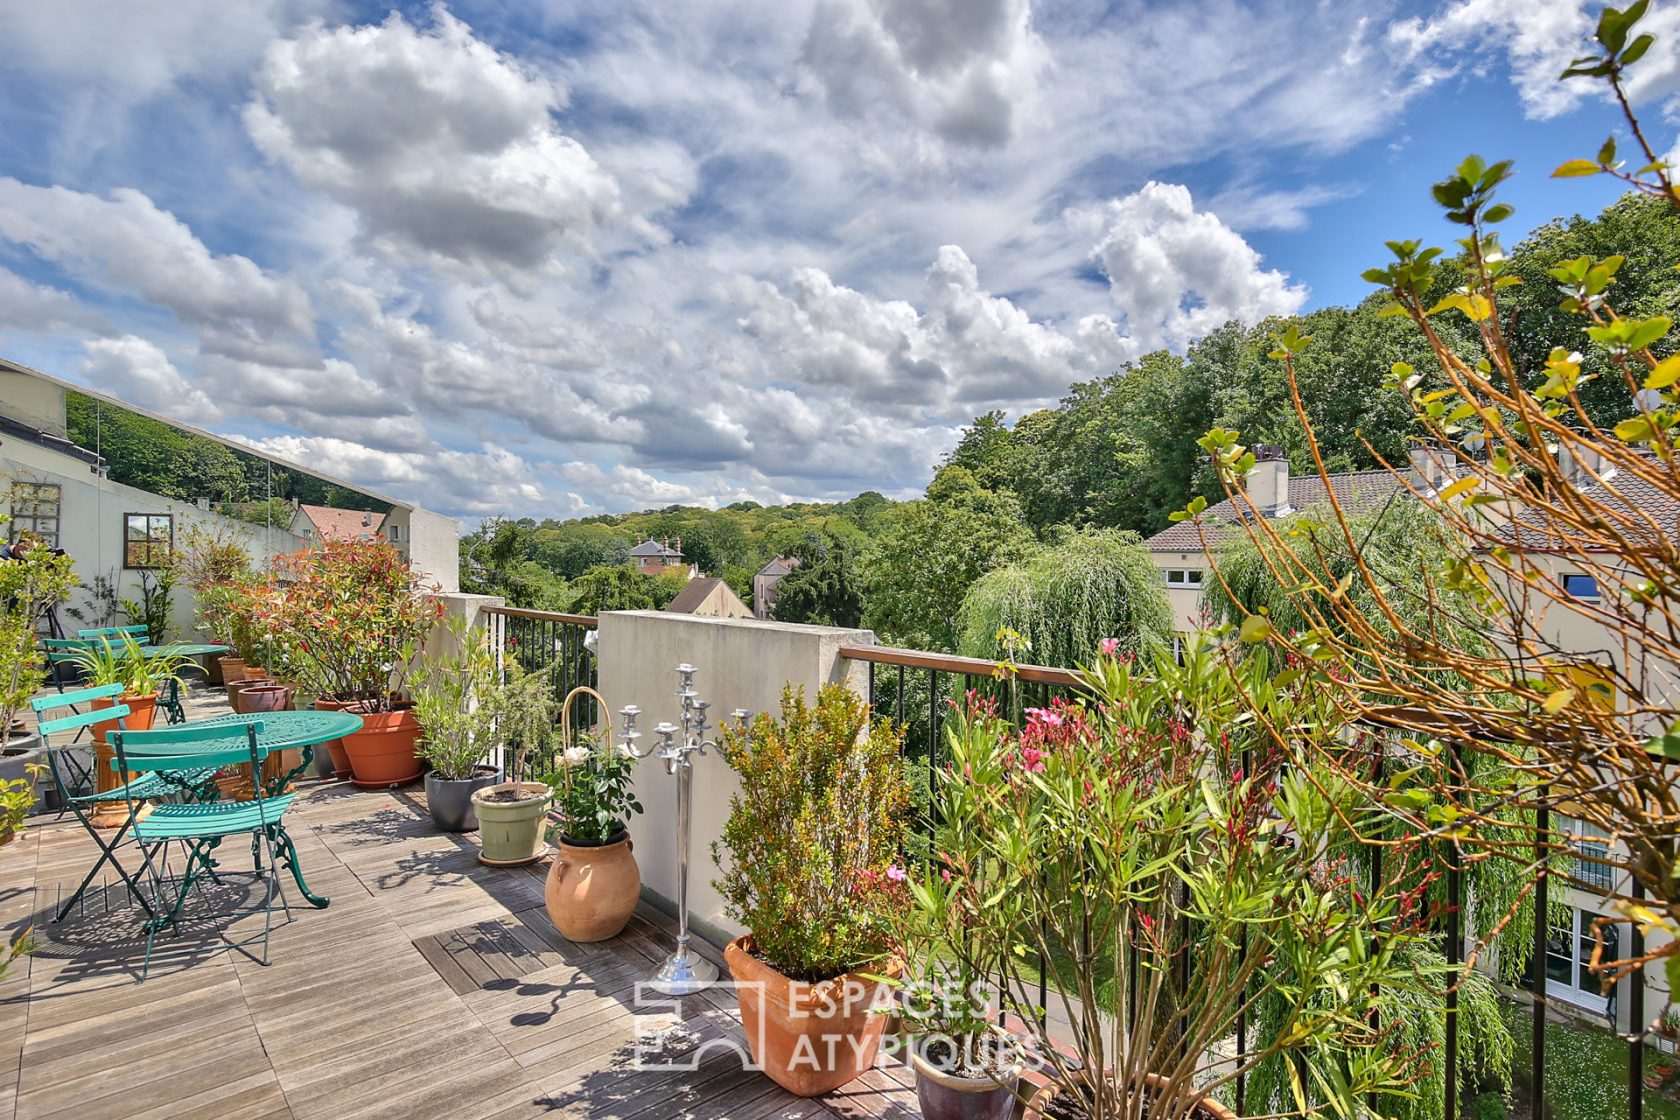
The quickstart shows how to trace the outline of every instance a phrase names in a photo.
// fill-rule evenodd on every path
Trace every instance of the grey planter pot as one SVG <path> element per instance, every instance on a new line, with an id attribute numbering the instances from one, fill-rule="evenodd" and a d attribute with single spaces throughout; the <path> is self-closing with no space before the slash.
<path id="1" fill-rule="evenodd" d="M 434 824 L 443 832 L 462 832 L 476 830 L 479 826 L 472 799 L 473 792 L 502 782 L 501 771 L 481 766 L 479 775 L 467 780 L 446 780 L 429 771 L 425 776 L 425 786 L 428 804 Z"/>
<path id="2" fill-rule="evenodd" d="M 36 801 L 25 815 L 43 812 L 53 807 L 46 803 L 53 784 L 50 771 L 32 780 L 27 768 L 33 765 L 48 766 L 47 752 L 40 744 L 38 735 L 30 734 L 25 736 L 14 736 L 9 742 L 5 753 L 0 755 L 0 782 L 31 780 Z"/>

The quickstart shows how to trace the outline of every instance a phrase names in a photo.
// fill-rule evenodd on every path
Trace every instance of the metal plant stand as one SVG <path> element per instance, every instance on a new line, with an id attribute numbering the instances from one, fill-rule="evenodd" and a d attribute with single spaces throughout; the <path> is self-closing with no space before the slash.
<path id="1" fill-rule="evenodd" d="M 677 667 L 680 685 L 676 693 L 681 702 L 681 727 L 663 721 L 652 730 L 659 740 L 657 749 L 642 749 L 637 742 L 642 736 L 635 726 L 640 710 L 633 704 L 620 709 L 622 747 L 636 758 L 656 757 L 664 761 L 667 773 L 677 777 L 678 876 L 677 899 L 678 931 L 675 950 L 661 967 L 649 986 L 663 994 L 678 998 L 700 991 L 718 978 L 718 968 L 710 961 L 689 951 L 688 895 L 692 794 L 693 756 L 717 747 L 717 742 L 706 739 L 708 702 L 699 700 L 692 684 L 696 668 L 685 663 Z M 744 723 L 746 712 L 733 713 Z"/>

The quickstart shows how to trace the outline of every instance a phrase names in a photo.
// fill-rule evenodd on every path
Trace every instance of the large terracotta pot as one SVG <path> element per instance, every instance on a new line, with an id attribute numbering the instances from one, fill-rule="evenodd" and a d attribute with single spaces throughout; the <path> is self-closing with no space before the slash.
<path id="1" fill-rule="evenodd" d="M 332 766 L 332 777 L 340 779 L 350 777 L 352 771 L 349 756 L 341 739 L 333 739 L 321 744 L 329 755 Z M 327 698 L 315 700 L 313 708 L 318 711 L 335 711 L 344 710 L 347 705 L 343 702 Z"/>
<path id="2" fill-rule="evenodd" d="M 229 655 L 215 659 L 218 671 L 218 678 L 215 683 L 224 684 L 244 679 L 244 672 L 245 662 L 241 657 Z"/>
<path id="3" fill-rule="evenodd" d="M 578 845 L 562 837 L 545 883 L 545 904 L 552 922 L 561 935 L 574 942 L 598 942 L 616 937 L 627 925 L 639 901 L 641 880 L 630 837 L 621 831 L 618 840 L 600 845 Z"/>
<path id="4" fill-rule="evenodd" d="M 224 678 L 221 664 L 222 658 L 214 656 L 203 658 L 204 677 L 205 683 L 212 686 L 220 686 L 224 684 Z"/>
<path id="5" fill-rule="evenodd" d="M 244 714 L 285 711 L 290 709 L 293 689 L 273 681 L 247 682 L 246 687 L 239 692 L 239 711 Z"/>
<path id="6" fill-rule="evenodd" d="M 553 795 L 548 786 L 537 781 L 494 785 L 473 792 L 471 802 L 478 822 L 481 847 L 478 859 L 484 863 L 495 866 L 516 866 L 534 862 L 544 854 L 546 847 L 543 834 L 547 809 Z M 515 790 L 525 795 L 519 800 L 503 800 Z"/>
<path id="7" fill-rule="evenodd" d="M 924 1120 L 1011 1120 L 1014 1114 L 1017 1087 L 1021 1068 L 1019 1063 L 999 1082 L 985 1076 L 964 1076 L 933 1064 L 924 1053 L 926 1039 L 914 1039 L 909 1051 L 910 1061 L 915 1072 L 918 1100 Z"/>
<path id="8" fill-rule="evenodd" d="M 752 1057 L 775 1082 L 796 1095 L 808 1097 L 830 1093 L 862 1075 L 873 1066 L 888 1017 L 870 1010 L 887 1002 L 883 983 L 856 972 L 812 984 L 791 980 L 754 955 L 751 933 L 729 943 L 724 955 L 734 981 L 743 1024 Z M 900 967 L 895 961 L 870 971 L 879 976 L 896 977 Z"/>
<path id="9" fill-rule="evenodd" d="M 265 680 L 269 679 L 267 672 L 265 667 L 246 664 L 243 667 L 243 673 L 246 680 Z"/>
<path id="10" fill-rule="evenodd" d="M 1025 1109 L 1023 1120 L 1049 1120 L 1048 1106 L 1059 1090 L 1056 1085 L 1046 1085 L 1038 1089 L 1029 1100 Z M 1239 1120 L 1236 1114 L 1216 1101 L 1207 1098 L 1197 1106 L 1196 1115 L 1203 1120 Z M 1147 1074 L 1144 1083 L 1151 1087 L 1161 1084 L 1162 1080 L 1157 1074 Z"/>
<path id="11" fill-rule="evenodd" d="M 115 698 L 106 697 L 93 700 L 92 705 L 95 710 L 112 708 L 119 703 L 129 707 L 129 714 L 122 719 L 126 730 L 150 730 L 154 725 L 158 695 L 154 693 L 145 695 L 126 694 Z M 97 792 L 112 791 L 133 775 L 127 774 L 120 775 L 110 767 L 115 752 L 106 740 L 105 731 L 114 727 L 114 721 L 92 725 L 95 766 L 94 782 Z M 127 821 L 127 807 L 121 802 L 102 802 L 96 809 L 91 821 L 95 828 L 116 828 Z"/>
<path id="12" fill-rule="evenodd" d="M 360 787 L 379 789 L 390 788 L 418 780 L 421 776 L 421 766 L 416 747 L 421 727 L 411 711 L 405 710 L 384 712 L 362 710 L 362 706 L 350 705 L 345 709 L 363 717 L 363 727 L 342 740 L 352 773 L 352 783 Z"/>

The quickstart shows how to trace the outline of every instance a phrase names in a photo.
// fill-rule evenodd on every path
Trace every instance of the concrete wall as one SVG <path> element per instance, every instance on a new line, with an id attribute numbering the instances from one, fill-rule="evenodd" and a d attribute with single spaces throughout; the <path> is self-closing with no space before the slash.
<path id="1" fill-rule="evenodd" d="M 115 579 L 118 597 L 139 598 L 140 572 L 123 569 L 124 515 L 131 513 L 174 514 L 176 542 L 180 542 L 189 524 L 222 530 L 242 541 L 260 568 L 275 553 L 301 548 L 303 542 L 282 527 L 269 528 L 228 519 L 185 502 L 174 501 L 131 487 L 121 485 L 94 473 L 88 463 L 25 440 L 8 438 L 0 449 L 0 508 L 10 513 L 10 486 L 13 481 L 52 483 L 61 486 L 59 544 L 75 559 L 75 571 L 85 588 L 73 593 L 68 605 L 89 612 L 92 584 L 99 575 Z M 185 638 L 193 634 L 194 599 L 189 589 L 177 586 L 173 598 L 171 638 Z M 95 624 L 91 617 L 83 624 L 61 611 L 61 619 L 67 631 Z"/>
<path id="2" fill-rule="evenodd" d="M 709 703 L 713 724 L 722 724 L 734 708 L 777 712 L 784 684 L 804 685 L 809 698 L 825 683 L 846 682 L 862 696 L 867 690 L 866 665 L 839 658 L 840 645 L 875 643 L 870 631 L 637 611 L 603 613 L 599 625 L 599 686 L 614 714 L 627 703 L 639 706 L 643 746 L 656 742 L 651 729 L 662 721 L 678 722 L 676 665 L 686 662 L 696 667 L 695 690 Z M 742 931 L 725 914 L 723 901 L 711 884 L 720 873 L 710 850 L 728 818 L 730 798 L 739 787 L 734 773 L 714 750 L 695 758 L 689 909 L 695 930 L 720 943 Z M 656 759 L 638 763 L 635 786 L 647 812 L 632 822 L 631 831 L 647 897 L 672 912 L 677 887 L 675 781 Z"/>
<path id="3" fill-rule="evenodd" d="M 438 585 L 443 593 L 459 592 L 459 523 L 455 520 L 427 510 L 393 507 L 384 524 L 382 531 L 404 555 L 415 570 Z"/>

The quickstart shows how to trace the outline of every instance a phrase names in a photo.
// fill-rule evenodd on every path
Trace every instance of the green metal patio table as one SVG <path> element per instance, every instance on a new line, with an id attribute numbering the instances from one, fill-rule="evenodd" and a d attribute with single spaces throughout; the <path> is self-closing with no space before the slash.
<path id="1" fill-rule="evenodd" d="M 289 749 L 303 749 L 301 765 L 267 780 L 253 774 L 253 780 L 264 780 L 264 796 L 278 797 L 312 763 L 314 746 L 358 732 L 363 726 L 362 716 L 342 711 L 280 711 L 230 715 L 194 721 L 177 726 L 196 729 L 212 727 L 226 728 L 226 735 L 201 739 L 193 743 L 190 751 L 179 747 L 172 748 L 173 754 L 216 753 L 238 748 L 248 743 L 247 726 L 261 724 L 256 740 L 259 746 L 272 754 Z M 302 895 L 315 907 L 325 908 L 331 899 L 314 894 L 307 885 L 295 849 L 283 823 L 278 821 L 267 828 L 283 864 L 290 870 Z"/>

